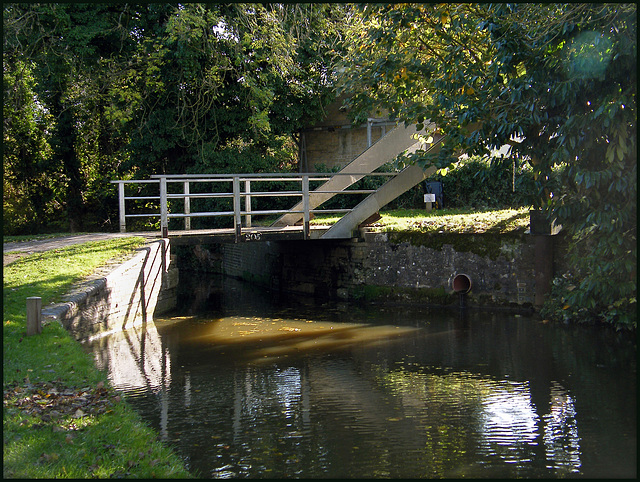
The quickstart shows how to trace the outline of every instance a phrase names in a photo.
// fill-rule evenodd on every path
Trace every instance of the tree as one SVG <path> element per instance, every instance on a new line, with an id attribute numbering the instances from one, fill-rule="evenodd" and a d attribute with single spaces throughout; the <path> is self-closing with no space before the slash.
<path id="1" fill-rule="evenodd" d="M 34 91 L 35 81 L 31 65 L 22 61 L 4 56 L 3 61 L 3 185 L 3 205 L 4 219 L 3 228 L 6 233 L 22 230 L 37 231 L 42 228 L 43 215 L 54 196 L 55 186 L 55 173 L 47 171 L 46 166 L 51 151 L 48 141 L 50 134 L 47 130 L 49 121 L 47 112 L 36 100 Z"/>
<path id="2" fill-rule="evenodd" d="M 5 69 L 5 106 L 12 101 L 13 119 L 29 118 L 31 105 L 41 106 L 47 116 L 45 146 L 37 168 L 58 181 L 54 193 L 43 202 L 66 214 L 71 231 L 86 226 L 96 227 L 114 214 L 117 204 L 108 180 L 116 177 L 177 172 L 230 172 L 294 169 L 296 156 L 295 135 L 303 123 L 320 115 L 324 105 L 333 99 L 331 66 L 341 47 L 343 5 L 230 4 L 8 4 L 3 7 Z M 8 72 L 19 72 L 19 65 L 26 65 L 33 79 L 28 96 L 7 96 Z M 17 143 L 9 143 L 16 173 L 26 174 L 27 159 L 17 149 Z M 34 209 L 43 225 L 53 220 L 40 206 Z M 31 143 L 40 146 L 35 129 L 28 128 Z M 19 176 L 9 177 L 14 188 Z M 8 127 L 18 129 L 19 124 L 12 121 Z M 8 135 L 13 139 L 19 134 L 17 130 Z"/>
<path id="3" fill-rule="evenodd" d="M 409 161 L 444 166 L 452 164 L 455 152 L 484 155 L 491 149 L 510 143 L 513 155 L 530 162 L 535 172 L 540 196 L 538 203 L 550 219 L 557 218 L 572 238 L 572 273 L 565 273 L 565 283 L 558 282 L 554 297 L 562 302 L 563 315 L 580 320 L 602 319 L 621 325 L 635 325 L 636 289 L 636 75 L 636 6 L 632 4 L 506 4 L 491 5 L 457 4 L 365 5 L 351 27 L 351 37 L 356 40 L 344 66 L 346 72 L 342 88 L 351 94 L 350 103 L 358 117 L 375 107 L 388 109 L 392 116 L 409 123 L 421 125 L 429 119 L 448 135 L 437 157 L 419 151 Z M 464 129 L 473 123 L 480 123 L 480 129 L 470 132 Z M 551 179 L 563 188 L 554 191 L 549 188 Z"/>
<path id="4" fill-rule="evenodd" d="M 295 155 L 291 145 L 293 135 L 307 119 L 317 117 L 325 104 L 332 100 L 333 88 L 326 78 L 329 62 L 326 57 L 334 49 L 338 49 L 341 6 L 314 6 L 267 4 L 184 4 L 164 16 L 160 22 L 150 19 L 150 25 L 161 25 L 154 29 L 140 27 L 141 40 L 135 59 L 135 68 L 141 75 L 133 79 L 132 90 L 140 93 L 139 112 L 133 119 L 138 125 L 132 141 L 130 167 L 143 165 L 144 172 L 208 172 L 272 170 L 282 165 L 282 156 L 289 156 L 288 164 L 292 167 Z M 242 152 L 251 152 L 252 163 L 247 164 Z M 305 22 L 312 31 L 300 28 Z M 326 12 L 331 12 L 335 18 L 329 19 Z"/>
<path id="5" fill-rule="evenodd" d="M 61 173 L 64 186 L 58 200 L 64 205 L 68 220 L 69 228 L 72 232 L 82 229 L 87 211 L 86 199 L 87 195 L 88 171 L 92 166 L 89 146 L 94 147 L 88 137 L 96 133 L 88 128 L 96 114 L 95 107 L 101 104 L 99 98 L 105 91 L 104 79 L 99 76 L 107 63 L 112 63 L 118 59 L 123 62 L 127 53 L 127 44 L 131 43 L 121 20 L 126 20 L 128 7 L 124 5 L 50 4 L 8 4 L 3 8 L 4 44 L 4 54 L 16 64 L 31 65 L 34 80 L 32 100 L 23 98 L 23 103 L 15 108 L 19 111 L 27 108 L 33 102 L 41 106 L 50 116 L 51 123 L 48 127 L 51 155 L 47 157 L 48 166 L 40 165 L 48 172 Z M 37 215 L 44 215 L 39 208 Z"/>

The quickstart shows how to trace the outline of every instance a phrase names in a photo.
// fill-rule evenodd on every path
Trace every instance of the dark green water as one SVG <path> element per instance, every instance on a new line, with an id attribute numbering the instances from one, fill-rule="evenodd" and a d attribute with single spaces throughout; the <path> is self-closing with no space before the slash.
<path id="1" fill-rule="evenodd" d="M 545 324 L 533 318 L 503 314 L 442 312 L 360 303 L 317 303 L 267 292 L 236 281 L 215 279 L 205 283 L 183 272 L 180 279 L 194 281 L 181 297 L 181 312 L 141 329 L 131 330 L 91 343 L 90 349 L 115 386 L 126 393 L 127 399 L 176 451 L 195 475 L 211 478 L 413 478 L 418 477 L 477 478 L 636 477 L 636 344 L 608 330 Z"/>

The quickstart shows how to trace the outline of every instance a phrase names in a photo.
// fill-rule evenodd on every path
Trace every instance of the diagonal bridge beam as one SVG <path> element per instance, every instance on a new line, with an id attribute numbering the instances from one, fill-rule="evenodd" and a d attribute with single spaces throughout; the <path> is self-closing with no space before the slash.
<path id="1" fill-rule="evenodd" d="M 426 169 L 414 164 L 404 169 L 396 176 L 383 185 L 375 192 L 371 194 L 358 204 L 351 211 L 341 218 L 326 232 L 322 235 L 320 239 L 351 238 L 354 231 L 361 223 L 374 214 L 387 204 L 430 176 L 438 169 L 433 166 Z M 440 136 L 432 145 L 430 151 L 439 150 L 441 141 L 445 136 Z"/>
<path id="2" fill-rule="evenodd" d="M 338 175 L 334 176 L 313 191 L 309 192 L 309 208 L 313 210 L 337 194 L 364 177 L 367 173 L 371 173 L 385 163 L 392 160 L 403 152 L 411 153 L 418 149 L 422 143 L 416 139 L 418 133 L 423 135 L 426 131 L 417 131 L 415 125 L 406 126 L 398 125 L 342 169 Z M 293 212 L 282 215 L 272 225 L 272 227 L 294 225 L 302 220 L 302 214 Z M 303 205 L 301 201 L 290 209 L 293 211 L 303 211 Z M 427 131 L 435 129 L 435 123 L 426 127 Z"/>
<path id="3" fill-rule="evenodd" d="M 426 169 L 414 164 L 406 168 L 357 205 L 337 222 L 326 232 L 319 239 L 350 238 L 359 225 L 386 205 L 416 185 L 430 177 L 438 168 L 431 166 Z M 434 139 L 427 152 L 436 153 L 440 150 L 444 135 L 431 134 Z M 468 126 L 467 130 L 473 132 L 482 125 L 479 123 Z"/>

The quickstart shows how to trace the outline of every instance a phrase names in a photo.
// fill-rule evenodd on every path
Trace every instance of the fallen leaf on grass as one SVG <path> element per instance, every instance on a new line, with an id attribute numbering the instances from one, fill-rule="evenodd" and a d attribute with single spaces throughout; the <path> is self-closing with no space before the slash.
<path id="1" fill-rule="evenodd" d="M 109 406 L 120 401 L 120 397 L 102 385 L 93 390 L 87 389 L 77 390 L 67 387 L 56 386 L 49 382 L 43 382 L 32 385 L 26 377 L 24 382 L 21 386 L 5 387 L 3 391 L 4 405 L 5 409 L 16 408 L 45 422 L 68 417 L 78 419 L 86 416 L 104 414 Z"/>

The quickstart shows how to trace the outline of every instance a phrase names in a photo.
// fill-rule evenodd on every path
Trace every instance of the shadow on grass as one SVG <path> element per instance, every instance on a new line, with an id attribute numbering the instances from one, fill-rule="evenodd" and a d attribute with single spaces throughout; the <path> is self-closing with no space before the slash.
<path id="1" fill-rule="evenodd" d="M 526 228 L 523 227 L 509 228 L 510 224 L 515 224 L 516 220 L 529 219 L 529 211 L 521 213 L 517 213 L 496 223 L 486 231 L 492 233 L 503 233 L 524 232 Z"/>

